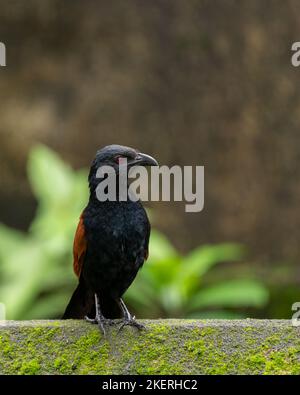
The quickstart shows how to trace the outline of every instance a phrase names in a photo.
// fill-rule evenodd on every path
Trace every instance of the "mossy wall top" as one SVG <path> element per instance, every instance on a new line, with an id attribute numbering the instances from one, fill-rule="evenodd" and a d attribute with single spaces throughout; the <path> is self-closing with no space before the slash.
<path id="1" fill-rule="evenodd" d="M 69 321 L 26 321 L 20 322 L 4 321 L 0 322 L 0 374 L 300 374 L 300 328 L 291 326 L 290 321 L 278 320 L 200 320 L 164 320 L 144 321 L 146 329 L 140 332 L 133 327 L 126 327 L 119 333 L 117 325 L 109 328 L 105 339 L 96 327 L 84 321 L 67 320 Z"/>

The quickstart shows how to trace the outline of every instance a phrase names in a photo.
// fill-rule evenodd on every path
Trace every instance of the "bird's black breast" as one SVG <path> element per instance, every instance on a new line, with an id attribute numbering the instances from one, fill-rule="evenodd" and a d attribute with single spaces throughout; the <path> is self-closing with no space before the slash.
<path id="1" fill-rule="evenodd" d="M 147 253 L 150 230 L 150 225 L 145 211 L 140 202 L 128 202 L 106 202 L 95 205 L 88 205 L 84 212 L 84 222 L 87 241 L 87 251 L 83 267 L 83 275 L 85 280 L 94 291 L 100 294 L 108 294 L 113 297 L 121 297 L 134 279 L 139 269 L 143 264 Z"/>

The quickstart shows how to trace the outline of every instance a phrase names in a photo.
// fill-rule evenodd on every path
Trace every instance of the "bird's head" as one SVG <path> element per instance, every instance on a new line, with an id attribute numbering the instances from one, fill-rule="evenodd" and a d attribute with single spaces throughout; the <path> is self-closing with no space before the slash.
<path id="1" fill-rule="evenodd" d="M 96 155 L 92 163 L 89 175 L 89 183 L 91 192 L 95 190 L 100 180 L 97 176 L 98 169 L 104 166 L 109 166 L 113 168 L 118 176 L 120 167 L 126 160 L 127 168 L 127 173 L 134 166 L 158 166 L 157 162 L 154 158 L 149 155 L 142 153 L 135 149 L 129 147 L 118 145 L 109 145 L 97 151 Z"/>

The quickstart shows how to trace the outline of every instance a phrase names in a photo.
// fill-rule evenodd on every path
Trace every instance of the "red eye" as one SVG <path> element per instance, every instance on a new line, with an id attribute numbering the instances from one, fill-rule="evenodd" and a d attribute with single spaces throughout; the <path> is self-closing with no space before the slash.
<path id="1" fill-rule="evenodd" d="M 120 163 L 126 159 L 125 157 L 121 156 L 116 156 L 114 159 L 116 163 L 120 164 Z"/>

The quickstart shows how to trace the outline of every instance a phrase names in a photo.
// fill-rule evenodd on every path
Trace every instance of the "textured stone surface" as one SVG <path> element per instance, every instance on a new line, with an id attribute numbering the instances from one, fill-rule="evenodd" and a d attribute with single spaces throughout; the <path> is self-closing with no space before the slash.
<path id="1" fill-rule="evenodd" d="M 140 333 L 135 328 L 127 327 L 118 334 L 117 326 L 109 328 L 105 339 L 96 327 L 84 321 L 0 321 L 0 374 L 7 374 L 246 374 L 300 374 L 300 328 L 292 327 L 291 322 L 286 320 L 252 320 L 168 320 L 142 321 L 147 327 Z"/>

